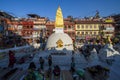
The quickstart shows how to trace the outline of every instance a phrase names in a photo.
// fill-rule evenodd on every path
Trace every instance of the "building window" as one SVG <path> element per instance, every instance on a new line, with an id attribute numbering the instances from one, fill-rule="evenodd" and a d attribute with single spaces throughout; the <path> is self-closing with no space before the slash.
<path id="1" fill-rule="evenodd" d="M 82 25 L 82 28 L 84 28 L 84 25 Z"/>
<path id="2" fill-rule="evenodd" d="M 73 31 L 74 30 L 74 26 L 72 26 Z"/>
<path id="3" fill-rule="evenodd" d="M 92 25 L 90 25 L 90 28 L 92 28 Z"/>
<path id="4" fill-rule="evenodd" d="M 84 32 L 82 32 L 82 35 L 84 35 Z"/>
<path id="5" fill-rule="evenodd" d="M 78 30 L 80 27 L 78 24 L 77 26 Z"/>
<path id="6" fill-rule="evenodd" d="M 89 33 L 92 34 L 92 32 Z"/>
<path id="7" fill-rule="evenodd" d="M 24 29 L 29 29 L 29 26 L 25 26 Z"/>
<path id="8" fill-rule="evenodd" d="M 77 32 L 77 35 L 81 34 L 79 33 L 81 32 Z"/>
<path id="9" fill-rule="evenodd" d="M 86 36 L 88 33 L 89 32 L 86 32 Z"/>
<path id="10" fill-rule="evenodd" d="M 86 25 L 86 28 L 88 28 L 88 25 Z"/>
<path id="11" fill-rule="evenodd" d="M 94 25 L 94 28 L 96 28 L 96 25 Z"/>
<path id="12" fill-rule="evenodd" d="M 69 30 L 71 27 L 72 26 L 68 26 Z"/>
<path id="13" fill-rule="evenodd" d="M 94 35 L 96 35 L 96 32 L 94 32 Z"/>
<path id="14" fill-rule="evenodd" d="M 66 30 L 67 28 L 65 25 L 64 29 Z"/>
<path id="15" fill-rule="evenodd" d="M 29 27 L 32 28 L 32 26 Z"/>
<path id="16" fill-rule="evenodd" d="M 72 36 L 76 35 L 74 34 L 76 33 L 72 32 Z"/>

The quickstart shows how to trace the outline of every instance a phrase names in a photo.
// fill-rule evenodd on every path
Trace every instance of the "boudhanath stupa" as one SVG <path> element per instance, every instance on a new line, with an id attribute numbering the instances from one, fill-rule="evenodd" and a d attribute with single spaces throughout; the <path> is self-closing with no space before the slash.
<path id="1" fill-rule="evenodd" d="M 48 62 L 48 56 L 51 55 L 52 57 L 52 64 L 51 68 L 53 69 L 55 65 L 59 65 L 61 69 L 60 79 L 56 79 L 53 75 L 53 73 L 50 73 L 51 77 L 50 79 L 39 79 L 42 80 L 73 80 L 73 74 L 70 73 L 71 63 L 71 59 L 73 56 L 75 63 L 75 67 L 76 71 L 79 70 L 86 70 L 86 68 L 91 67 L 98 65 L 100 65 L 110 69 L 110 73 L 109 78 L 103 79 L 105 78 L 102 77 L 97 79 L 94 79 L 88 71 L 86 71 L 84 72 L 84 76 L 85 80 L 119 80 L 120 76 L 120 56 L 119 52 L 118 52 L 114 49 L 112 44 L 106 44 L 105 47 L 100 50 L 98 54 L 95 48 L 90 52 L 90 55 L 86 58 L 83 53 L 78 52 L 80 51 L 75 51 L 73 55 L 72 52 L 73 50 L 74 52 L 73 44 L 72 40 L 68 34 L 64 33 L 64 25 L 62 11 L 60 7 L 61 6 L 59 6 L 56 13 L 55 27 L 54 31 L 56 31 L 48 38 L 46 46 L 46 49 L 42 51 L 40 50 L 34 52 L 34 48 L 32 47 L 33 48 L 26 46 L 28 47 L 22 47 L 22 49 L 16 47 L 15 49 L 16 51 L 15 56 L 18 61 L 19 61 L 19 58 L 24 57 L 25 57 L 25 62 L 21 64 L 16 63 L 14 66 L 14 68 L 7 68 L 9 61 L 8 55 L 7 54 L 6 58 L 0 60 L 1 64 L 0 65 L 0 72 L 1 70 L 2 74 L 0 74 L 0 80 L 2 80 L 2 77 L 8 73 L 15 68 L 18 68 L 14 73 L 10 75 L 6 78 L 9 78 L 4 80 L 24 80 L 24 78 L 28 73 L 28 68 L 31 62 L 34 62 L 36 66 L 36 71 L 40 68 L 40 64 L 39 59 L 41 57 L 43 58 L 45 62 L 44 65 L 44 71 L 48 70 L 49 69 Z M 108 65 L 105 61 L 107 60 L 105 59 L 115 59 L 115 61 L 111 64 L 113 65 Z M 59 54 L 59 51 L 65 53 L 63 52 L 70 53 L 71 54 Z M 55 53 L 57 52 L 57 54 L 54 54 L 50 54 L 54 52 L 55 49 Z M 82 79 L 78 79 L 76 80 L 80 80 Z M 83 45 L 84 47 L 86 46 L 84 45 Z M 31 56 L 32 53 L 32 58 Z M 118 56 L 115 56 L 116 55 Z M 78 75 L 77 76 L 78 78 Z"/>
<path id="2" fill-rule="evenodd" d="M 52 49 L 59 50 L 64 50 L 62 49 L 71 50 L 69 51 L 73 50 L 73 44 L 72 40 L 68 34 L 64 33 L 64 23 L 63 18 L 62 11 L 60 7 L 60 5 L 57 10 L 56 14 L 55 27 L 53 35 L 52 33 L 51 35 L 48 39 L 47 41 L 46 48 L 48 50 L 54 50 Z"/>

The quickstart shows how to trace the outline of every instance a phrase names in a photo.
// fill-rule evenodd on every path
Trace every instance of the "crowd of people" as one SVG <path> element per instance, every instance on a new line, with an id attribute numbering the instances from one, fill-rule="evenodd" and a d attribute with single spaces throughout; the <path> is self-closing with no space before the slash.
<path id="1" fill-rule="evenodd" d="M 42 78 L 44 78 L 45 74 L 44 70 L 45 64 L 45 59 L 42 57 L 40 57 L 39 60 L 40 67 L 36 72 L 36 66 L 34 62 L 31 62 L 28 69 L 29 69 L 28 74 L 28 76 L 27 76 L 25 80 L 36 80 L 34 79 L 35 77 L 36 76 Z M 53 75 L 58 77 L 59 75 L 60 77 L 61 70 L 59 65 L 53 65 L 52 59 L 52 55 L 59 54 L 57 53 L 53 53 L 47 57 L 47 63 L 49 67 L 46 74 L 47 74 L 48 79 L 49 78 L 51 73 L 55 74 Z M 83 54 L 86 59 L 90 56 L 91 52 L 93 49 L 94 48 L 95 48 L 97 53 L 99 54 L 99 50 L 104 47 L 102 44 L 94 44 L 92 45 L 84 45 L 84 47 L 78 48 L 79 52 Z M 93 76 L 100 73 L 101 74 L 108 75 L 109 70 L 101 67 L 99 66 L 95 66 L 97 67 L 93 67 L 85 69 L 86 70 L 88 70 Z M 72 50 L 71 64 L 70 69 L 70 73 L 71 71 L 72 75 L 75 75 L 73 74 L 77 73 L 77 71 L 75 67 L 76 66 L 75 62 L 74 57 L 75 52 L 73 51 Z M 16 61 L 14 52 L 13 51 L 9 51 L 9 65 L 7 66 L 12 67 L 13 67 L 15 62 Z M 85 78 L 83 77 L 84 75 L 81 76 L 82 75 L 78 73 L 78 75 L 80 75 L 82 78 L 83 79 Z M 58 55 L 64 55 L 67 53 L 61 53 Z M 30 77 L 27 77 L 30 76 L 31 75 L 32 75 L 31 79 Z M 75 77 L 73 76 L 73 77 L 73 78 L 77 78 Z M 51 67 L 54 66 L 53 68 Z"/>
<path id="2" fill-rule="evenodd" d="M 83 54 L 86 59 L 90 56 L 92 50 L 95 48 L 96 51 L 99 55 L 99 50 L 104 47 L 104 46 L 97 44 L 99 45 L 85 45 L 80 48 L 78 48 L 79 52 Z"/>
<path id="3" fill-rule="evenodd" d="M 108 68 L 100 66 L 101 65 L 98 65 L 94 66 L 86 68 L 86 70 L 90 73 L 93 78 L 97 80 L 97 79 L 106 80 L 109 76 L 110 70 Z"/>
<path id="4" fill-rule="evenodd" d="M 28 71 L 28 75 L 25 77 L 25 80 L 43 80 L 44 77 L 45 77 L 45 75 L 47 75 L 46 78 L 49 78 L 52 72 L 53 73 L 55 77 L 59 77 L 60 75 L 61 70 L 60 67 L 57 65 L 54 66 L 54 69 L 52 70 L 52 56 L 50 54 L 47 59 L 48 59 L 48 65 L 49 67 L 48 70 L 46 71 L 47 73 L 45 73 L 44 68 L 45 67 L 44 64 L 45 64 L 45 61 L 43 57 L 41 57 L 39 58 L 40 68 L 38 70 L 36 70 L 36 66 L 34 62 L 31 62 L 28 68 L 29 71 Z M 37 79 L 37 78 L 40 78 L 40 79 Z M 40 75 L 42 75 L 40 76 Z M 42 77 L 41 76 L 42 76 Z"/>

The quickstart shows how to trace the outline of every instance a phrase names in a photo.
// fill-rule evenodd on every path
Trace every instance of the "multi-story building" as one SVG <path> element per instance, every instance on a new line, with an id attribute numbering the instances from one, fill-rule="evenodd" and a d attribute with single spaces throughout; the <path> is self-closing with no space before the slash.
<path id="1" fill-rule="evenodd" d="M 0 39 L 2 39 L 0 42 L 3 43 L 2 41 L 4 41 L 4 46 L 6 42 L 6 45 L 9 45 L 9 43 L 11 44 L 12 42 L 12 46 L 11 47 L 22 45 L 30 44 L 32 45 L 36 43 L 40 43 L 40 37 L 44 38 L 46 35 L 46 23 L 48 19 L 44 17 L 39 17 L 38 15 L 34 14 L 27 14 L 30 16 L 27 18 L 10 18 L 8 14 L 8 18 L 7 19 L 5 15 L 5 18 L 4 16 L 0 16 L 0 33 L 2 32 L 1 36 L 4 36 L 5 37 Z M 2 15 L 4 14 L 2 12 L 2 14 L 0 13 Z"/>
<path id="2" fill-rule="evenodd" d="M 40 43 L 44 43 L 46 39 L 47 30 L 46 25 L 46 24 L 48 20 L 48 18 L 44 17 L 40 17 L 39 15 L 35 14 L 28 14 L 29 18 L 28 16 L 29 21 L 33 21 L 33 33 L 32 31 L 33 43 L 32 41 L 34 47 L 35 46 L 36 48 L 40 47 Z"/>
<path id="3" fill-rule="evenodd" d="M 115 26 L 114 28 L 115 23 L 113 19 L 114 18 L 105 18 L 99 19 L 101 18 L 95 19 L 94 18 L 92 19 L 89 18 L 87 19 L 84 18 L 84 19 L 75 20 L 76 35 L 76 38 L 79 39 L 88 39 L 93 38 L 102 37 L 106 38 L 108 36 L 113 37 L 114 35 L 114 34 Z"/>
<path id="4" fill-rule="evenodd" d="M 13 47 L 16 46 L 22 46 L 30 43 L 29 42 L 29 41 L 26 40 L 26 36 L 24 35 L 25 29 L 23 28 L 27 27 L 28 24 L 28 26 L 31 25 L 27 23 L 30 23 L 24 20 L 26 19 L 21 19 L 15 18 L 13 19 L 8 21 L 7 24 L 8 25 L 7 29 L 7 33 L 5 34 L 9 34 L 5 36 L 7 36 L 7 40 L 9 40 L 7 42 L 11 44 L 12 42 Z M 30 29 L 26 30 L 29 31 L 29 30 Z"/>
<path id="5" fill-rule="evenodd" d="M 120 14 L 116 14 L 118 15 L 112 15 L 111 17 L 114 19 L 115 23 L 115 36 L 119 38 L 120 38 Z"/>
<path id="6" fill-rule="evenodd" d="M 32 36 L 33 32 L 33 21 L 31 21 L 23 20 L 22 22 L 22 26 L 21 35 L 23 39 L 26 39 L 24 40 L 30 44 L 34 43 L 33 42 L 33 34 Z"/>
<path id="7" fill-rule="evenodd" d="M 99 35 L 100 27 L 102 22 L 98 20 L 85 19 L 82 19 L 75 21 L 76 34 L 76 38 L 79 39 L 87 39 L 94 38 Z"/>
<path id="8" fill-rule="evenodd" d="M 28 14 L 28 18 L 16 18 L 10 15 L 5 12 L 1 12 L 0 10 L 0 47 L 1 45 L 1 44 L 8 45 L 10 43 L 14 44 L 12 45 L 14 48 L 15 44 L 16 46 L 28 44 L 32 44 L 32 45 L 36 43 L 40 43 L 44 41 L 54 32 L 53 29 L 55 28 L 55 24 L 54 21 L 51 21 L 44 17 L 40 17 L 39 15 L 33 14 Z M 85 39 L 96 38 L 98 36 L 106 37 L 109 36 L 111 37 L 115 35 L 113 34 L 118 35 L 120 33 L 119 26 L 120 22 L 120 18 L 119 15 L 113 15 L 115 16 L 105 18 L 101 18 L 99 17 L 99 13 L 97 12 L 95 16 L 95 17 L 80 19 L 79 18 L 75 19 L 71 16 L 68 16 L 68 17 L 64 19 L 64 32 L 68 34 L 73 40 L 78 39 Z M 114 20 L 115 18 L 115 22 Z"/>
<path id="9" fill-rule="evenodd" d="M 0 36 L 1 34 L 0 39 L 1 37 L 0 41 L 0 45 L 2 48 L 9 47 L 13 47 L 14 46 L 13 43 L 14 45 L 14 40 L 12 40 L 13 38 L 11 34 L 12 34 L 12 31 L 9 30 L 9 28 L 11 24 L 11 21 L 15 18 L 13 16 L 3 11 L 0 11 Z M 11 45 L 11 43 L 12 43 L 12 44 Z"/>
<path id="10" fill-rule="evenodd" d="M 2 31 L 2 35 L 7 36 L 8 35 L 8 31 L 7 30 L 9 26 L 10 21 L 14 18 L 13 16 L 3 11 L 0 11 L 0 27 Z"/>
<path id="11" fill-rule="evenodd" d="M 107 36 L 114 37 L 115 31 L 115 23 L 113 18 L 109 17 L 108 17 L 104 19 L 100 27 L 100 30 L 104 33 L 102 34 L 100 35 L 106 38 Z"/>
<path id="12" fill-rule="evenodd" d="M 46 23 L 47 33 L 46 37 L 48 38 L 53 32 L 54 27 L 55 29 L 55 22 L 53 21 L 49 21 Z"/>

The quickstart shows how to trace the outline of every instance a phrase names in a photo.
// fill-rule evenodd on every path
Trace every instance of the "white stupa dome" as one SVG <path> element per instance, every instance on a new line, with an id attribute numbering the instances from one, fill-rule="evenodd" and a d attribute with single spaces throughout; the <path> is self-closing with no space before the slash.
<path id="1" fill-rule="evenodd" d="M 65 50 L 63 49 L 69 50 L 73 50 L 73 44 L 72 39 L 67 35 L 69 34 L 63 33 L 53 33 L 48 39 L 46 46 L 46 49 L 50 50 L 54 49 L 59 50 Z M 58 43 L 62 43 L 62 46 L 59 47 Z"/>
<path id="2" fill-rule="evenodd" d="M 61 6 L 59 6 L 56 13 L 55 27 L 54 31 L 56 32 L 52 34 L 51 35 L 48 39 L 46 46 L 46 50 L 65 50 L 63 51 L 68 50 L 70 51 L 73 50 L 73 42 L 71 38 L 70 38 L 68 34 L 64 33 L 64 23 L 63 18 L 62 11 L 60 7 Z"/>

